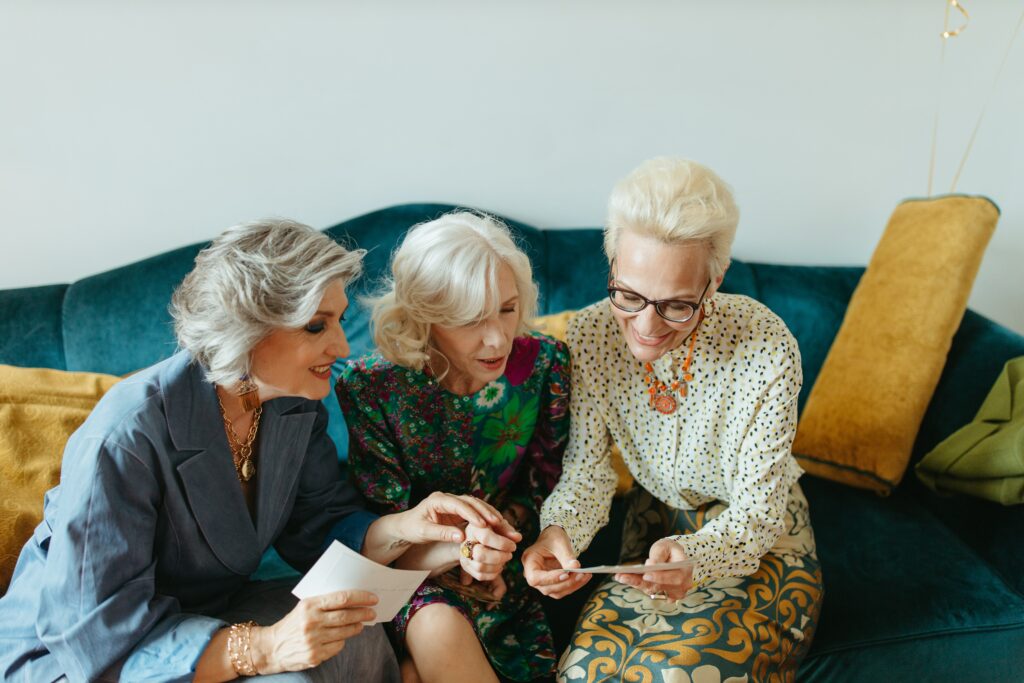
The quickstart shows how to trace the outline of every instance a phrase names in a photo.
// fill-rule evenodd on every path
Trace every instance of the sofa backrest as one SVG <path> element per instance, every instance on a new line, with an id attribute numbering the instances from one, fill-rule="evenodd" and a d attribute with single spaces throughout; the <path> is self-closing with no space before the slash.
<path id="1" fill-rule="evenodd" d="M 194 244 L 65 285 L 57 285 L 0 291 L 0 364 L 126 374 L 170 356 L 176 348 L 168 307 L 171 293 L 191 267 L 204 243 Z M 800 344 L 804 374 L 801 408 L 821 367 L 864 268 L 855 267 L 822 267 L 761 264 L 734 260 L 727 273 L 721 290 L 748 295 L 765 303 L 787 323 Z M 968 310 L 953 343 L 945 370 L 919 434 L 915 459 L 971 418 L 1006 360 L 1024 353 L 1024 338 Z M 607 265 L 602 250 L 601 229 L 544 230 L 506 219 L 531 259 L 541 294 L 540 313 L 577 309 L 605 296 Z M 392 251 L 408 227 L 439 216 L 457 207 L 441 204 L 408 204 L 376 211 L 335 225 L 326 231 L 342 243 L 367 249 L 364 276 L 350 287 L 350 298 L 355 304 L 345 326 L 354 356 L 371 349 L 367 311 L 358 305 L 359 297 L 379 287 Z M 347 438 L 334 397 L 326 399 L 333 418 L 331 434 L 343 449 Z"/>

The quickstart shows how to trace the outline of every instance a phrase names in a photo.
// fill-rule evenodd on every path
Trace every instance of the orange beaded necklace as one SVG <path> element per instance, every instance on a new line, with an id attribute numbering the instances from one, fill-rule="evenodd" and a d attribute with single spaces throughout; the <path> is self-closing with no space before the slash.
<path id="1" fill-rule="evenodd" d="M 683 364 L 680 378 L 672 381 L 669 386 L 654 376 L 654 369 L 651 362 L 644 362 L 644 368 L 647 373 L 644 378 L 644 382 L 649 386 L 646 391 L 650 394 L 649 401 L 650 407 L 665 415 L 673 414 L 678 409 L 678 400 L 670 393 L 678 391 L 680 398 L 687 396 L 687 384 L 693 380 L 693 375 L 690 370 L 694 349 L 699 327 L 699 322 L 698 327 L 694 329 L 690 336 L 690 342 L 688 352 Z"/>

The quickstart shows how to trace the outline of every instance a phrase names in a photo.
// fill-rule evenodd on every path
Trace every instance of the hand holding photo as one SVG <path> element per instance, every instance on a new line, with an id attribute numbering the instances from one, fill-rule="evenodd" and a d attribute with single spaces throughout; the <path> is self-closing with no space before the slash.
<path id="1" fill-rule="evenodd" d="M 376 613 L 375 623 L 390 622 L 402 607 L 407 603 L 421 583 L 427 578 L 429 571 L 398 570 L 379 564 L 359 554 L 337 541 L 333 542 L 292 591 L 300 600 L 341 590 L 364 590 L 376 594 L 380 602 L 373 607 Z"/>
<path id="2" fill-rule="evenodd" d="M 692 560 L 684 560 L 674 562 L 653 564 L 649 565 L 636 564 L 632 565 L 600 565 L 591 567 L 574 569 L 564 569 L 563 571 L 568 573 L 589 574 L 643 574 L 648 572 L 672 570 L 692 566 L 696 563 Z"/>

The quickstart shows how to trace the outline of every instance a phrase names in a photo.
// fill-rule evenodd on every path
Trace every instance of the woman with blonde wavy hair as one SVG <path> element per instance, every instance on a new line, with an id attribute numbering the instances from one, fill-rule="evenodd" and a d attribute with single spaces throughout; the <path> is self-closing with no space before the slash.
<path id="1" fill-rule="evenodd" d="M 567 405 L 568 355 L 565 345 L 526 328 L 537 304 L 537 290 L 526 254 L 516 247 L 506 226 L 486 215 L 458 211 L 412 228 L 392 258 L 392 281 L 373 302 L 373 334 L 379 353 L 346 364 L 336 388 L 350 431 L 349 467 L 358 487 L 377 512 L 400 512 L 437 490 L 479 497 L 499 510 L 516 530 L 502 533 L 468 524 L 464 543 L 441 542 L 409 549 L 395 566 L 431 570 L 432 574 L 392 624 L 401 651 L 406 654 L 402 679 L 430 681 L 527 681 L 551 674 L 555 658 L 551 634 L 537 595 L 523 580 L 516 547 L 536 538 L 539 508 L 558 478 L 568 425 Z"/>
<path id="2" fill-rule="evenodd" d="M 251 581 L 263 555 L 272 545 L 291 566 L 306 571 L 335 539 L 380 564 L 391 562 L 420 543 L 464 538 L 457 521 L 505 526 L 498 512 L 479 500 L 438 493 L 399 514 L 379 516 L 365 510 L 357 492 L 342 477 L 322 401 L 331 391 L 330 366 L 350 351 L 342 323 L 349 304 L 345 286 L 360 274 L 364 251 L 346 249 L 321 232 L 292 221 L 272 219 L 231 227 L 198 254 L 194 267 L 175 292 L 171 306 L 180 351 L 116 384 L 66 444 L 60 484 L 46 494 L 43 520 L 22 550 L 9 590 L 0 600 L 0 679 L 14 683 L 46 681 L 229 681 L 240 677 L 295 683 L 338 681 L 391 683 L 399 679 L 399 667 L 383 629 L 375 623 L 376 594 L 348 589 L 299 600 L 291 592 L 295 580 Z"/>

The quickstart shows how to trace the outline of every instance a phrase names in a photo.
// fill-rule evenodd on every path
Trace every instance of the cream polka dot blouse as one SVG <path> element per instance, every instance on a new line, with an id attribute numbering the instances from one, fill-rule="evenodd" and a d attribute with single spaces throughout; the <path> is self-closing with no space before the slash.
<path id="1" fill-rule="evenodd" d="M 803 381 L 797 342 L 781 320 L 765 306 L 746 296 L 716 293 L 716 310 L 700 324 L 690 368 L 693 377 L 685 397 L 675 394 L 679 408 L 671 415 L 662 414 L 651 408 L 643 364 L 631 354 L 606 299 L 581 310 L 570 324 L 567 337 L 572 359 L 571 423 L 561 479 L 542 507 L 542 526 L 563 526 L 578 554 L 588 546 L 599 528 L 606 525 L 617 479 L 609 453 L 614 442 L 635 480 L 656 498 L 677 509 L 692 509 L 714 500 L 728 504 L 728 509 L 692 535 L 673 537 L 696 562 L 694 584 L 752 573 L 783 533 L 789 489 L 802 473 L 790 450 L 797 426 L 797 399 Z M 668 385 L 678 378 L 689 347 L 689 340 L 653 363 L 655 377 Z"/>

